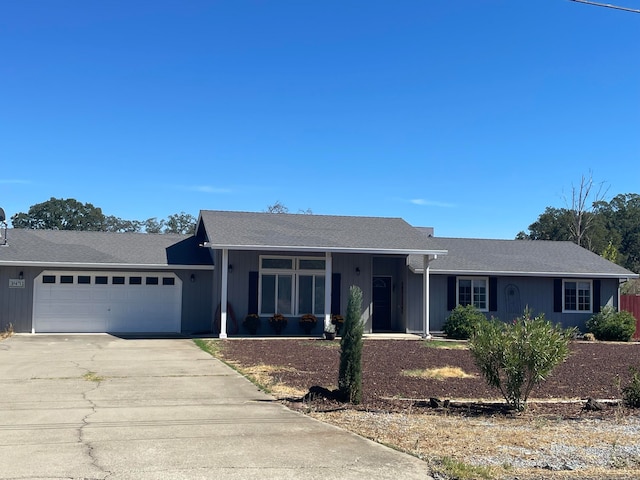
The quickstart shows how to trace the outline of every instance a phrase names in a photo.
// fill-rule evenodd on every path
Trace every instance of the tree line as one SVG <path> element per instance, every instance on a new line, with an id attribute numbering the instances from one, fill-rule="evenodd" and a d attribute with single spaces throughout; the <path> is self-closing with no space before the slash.
<path id="1" fill-rule="evenodd" d="M 640 272 L 640 195 L 634 193 L 618 194 L 608 201 L 604 199 L 602 188 L 594 189 L 595 185 L 590 177 L 583 177 L 580 185 L 572 189 L 571 201 L 563 208 L 548 206 L 528 228 L 528 233 L 520 231 L 515 239 L 542 240 L 556 240 L 571 241 L 597 254 L 634 272 Z"/>
<path id="2" fill-rule="evenodd" d="M 12 226 L 16 228 L 37 229 L 97 231 L 116 232 L 171 233 L 184 234 L 195 234 L 196 221 L 195 217 L 184 212 L 170 215 L 165 219 L 154 217 L 143 220 L 128 220 L 110 215 L 104 215 L 101 208 L 95 206 L 90 203 L 82 203 L 74 199 L 52 198 L 50 200 L 31 206 L 27 212 L 17 213 L 11 217 Z"/>

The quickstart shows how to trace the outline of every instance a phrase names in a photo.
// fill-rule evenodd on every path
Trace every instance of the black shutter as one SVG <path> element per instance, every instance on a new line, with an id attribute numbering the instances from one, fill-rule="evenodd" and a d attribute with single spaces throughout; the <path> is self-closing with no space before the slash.
<path id="1" fill-rule="evenodd" d="M 593 300 L 592 298 L 593 303 L 592 307 L 594 313 L 599 313 L 601 310 L 601 280 L 596 278 L 593 282 Z"/>
<path id="2" fill-rule="evenodd" d="M 254 313 L 258 314 L 258 290 L 259 276 L 259 272 L 255 271 L 250 271 L 249 274 L 248 302 L 248 314 Z"/>
<path id="3" fill-rule="evenodd" d="M 554 294 L 553 302 L 554 308 L 554 312 L 562 312 L 563 308 L 563 296 L 562 279 L 554 279 L 553 296 Z"/>
<path id="4" fill-rule="evenodd" d="M 456 305 L 456 276 L 449 276 L 447 279 L 447 310 L 451 311 L 455 309 Z"/>
<path id="5" fill-rule="evenodd" d="M 498 297 L 497 286 L 497 277 L 489 277 L 489 311 L 495 312 L 498 310 L 497 301 Z"/>
<path id="6" fill-rule="evenodd" d="M 340 314 L 341 298 L 341 273 L 333 273 L 331 281 L 331 314 Z"/>

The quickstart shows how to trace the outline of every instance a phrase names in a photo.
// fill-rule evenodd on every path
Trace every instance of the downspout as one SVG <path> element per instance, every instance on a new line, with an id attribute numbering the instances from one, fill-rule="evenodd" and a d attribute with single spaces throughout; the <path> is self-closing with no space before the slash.
<path id="1" fill-rule="evenodd" d="M 331 309 L 332 287 L 332 256 L 331 252 L 325 252 L 325 288 L 324 311 L 325 311 L 324 318 L 324 326 L 323 331 L 331 322 Z"/>
<path id="2" fill-rule="evenodd" d="M 227 322 L 228 276 L 228 249 L 222 249 L 221 284 L 221 318 L 219 339 L 227 339 Z"/>

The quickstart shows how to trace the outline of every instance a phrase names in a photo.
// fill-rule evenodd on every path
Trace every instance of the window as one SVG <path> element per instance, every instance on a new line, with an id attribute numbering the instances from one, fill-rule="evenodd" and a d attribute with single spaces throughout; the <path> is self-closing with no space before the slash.
<path id="1" fill-rule="evenodd" d="M 591 281 L 581 281 L 565 280 L 563 283 L 563 311 L 568 312 L 592 312 L 592 285 Z"/>
<path id="2" fill-rule="evenodd" d="M 61 275 L 60 280 L 61 283 L 64 284 L 73 284 L 74 279 L 73 275 Z"/>
<path id="3" fill-rule="evenodd" d="M 146 285 L 158 285 L 158 277 L 146 277 Z"/>
<path id="4" fill-rule="evenodd" d="M 458 294 L 457 304 L 464 306 L 471 305 L 482 311 L 488 311 L 488 282 L 487 278 L 459 278 L 458 281 L 457 296 Z"/>
<path id="5" fill-rule="evenodd" d="M 78 282 L 78 284 L 90 284 L 91 282 L 91 277 L 87 275 L 79 275 L 77 280 Z"/>
<path id="6" fill-rule="evenodd" d="M 56 276 L 54 275 L 43 275 L 42 282 L 46 284 L 51 284 L 56 283 Z"/>
<path id="7" fill-rule="evenodd" d="M 124 285 L 125 283 L 125 277 L 121 276 L 116 276 L 112 277 L 112 284 L 115 285 Z"/>
<path id="8" fill-rule="evenodd" d="M 98 285 L 104 285 L 108 284 L 108 277 L 106 276 L 96 276 L 95 279 L 95 284 Z"/>
<path id="9" fill-rule="evenodd" d="M 324 315 L 325 289 L 325 260 L 321 258 L 297 257 L 260 257 L 260 314 L 265 315 L 271 315 L 275 313 L 286 315 L 301 315 L 307 313 L 312 313 L 318 315 Z"/>
<path id="10" fill-rule="evenodd" d="M 163 277 L 162 281 L 162 285 L 166 286 L 170 286 L 175 285 L 175 278 L 171 277 Z"/>
<path id="11" fill-rule="evenodd" d="M 129 284 L 132 285 L 141 285 L 142 283 L 142 277 L 138 276 L 133 276 L 129 278 Z"/>

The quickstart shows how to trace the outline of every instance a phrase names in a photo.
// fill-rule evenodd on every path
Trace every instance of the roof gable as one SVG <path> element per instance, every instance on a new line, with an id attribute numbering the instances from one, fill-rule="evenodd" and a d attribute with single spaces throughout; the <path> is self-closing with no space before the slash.
<path id="1" fill-rule="evenodd" d="M 425 237 L 416 229 L 400 218 L 338 216 L 322 215 L 256 213 L 250 212 L 200 211 L 200 223 L 204 228 L 209 247 L 242 250 L 316 251 L 421 254 L 438 253 L 445 255 L 445 251 L 432 252 Z"/>

